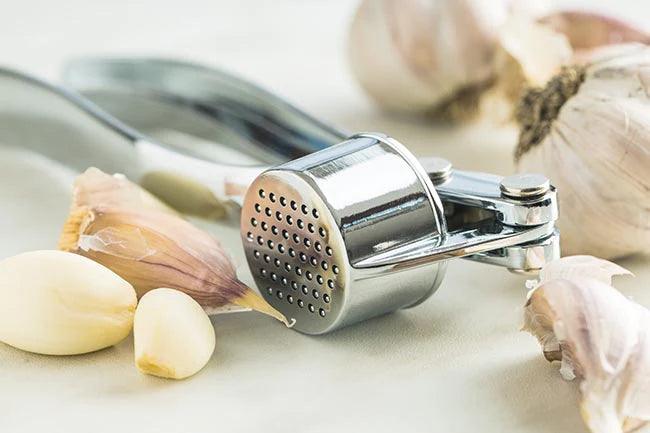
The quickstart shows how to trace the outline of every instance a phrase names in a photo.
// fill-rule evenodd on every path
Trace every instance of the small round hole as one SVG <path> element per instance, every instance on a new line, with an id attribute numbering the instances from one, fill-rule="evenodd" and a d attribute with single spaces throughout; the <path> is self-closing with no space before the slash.
<path id="1" fill-rule="evenodd" d="M 292 281 L 291 284 L 292 289 L 297 290 L 298 288 L 298 283 L 294 281 Z"/>
<path id="2" fill-rule="evenodd" d="M 266 195 L 264 190 L 262 189 L 260 189 L 258 193 L 260 194 L 258 195 L 262 198 L 265 198 Z"/>
<path id="3" fill-rule="evenodd" d="M 339 272 L 339 267 L 337 265 L 333 265 L 332 268 L 332 270 L 334 274 L 338 274 Z"/>
<path id="4" fill-rule="evenodd" d="M 313 275 L 310 270 L 306 271 L 305 275 L 307 279 L 311 281 L 313 279 Z"/>
<path id="5" fill-rule="evenodd" d="M 275 235 L 277 235 L 279 232 L 278 228 L 277 228 L 274 224 L 271 228 L 272 233 Z"/>
<path id="6" fill-rule="evenodd" d="M 287 295 L 287 300 L 289 304 L 293 304 L 293 296 L 291 295 Z"/>
<path id="7" fill-rule="evenodd" d="M 308 207 L 304 204 L 301 206 L 301 210 L 305 215 L 308 214 Z"/>
<path id="8" fill-rule="evenodd" d="M 296 253 L 294 249 L 293 248 L 289 248 L 288 252 L 291 257 L 295 257 L 296 255 Z"/>
<path id="9" fill-rule="evenodd" d="M 290 263 L 286 262 L 284 267 L 286 267 L 284 268 L 288 271 L 291 271 L 292 269 L 292 267 Z"/>
<path id="10" fill-rule="evenodd" d="M 311 304 L 308 304 L 308 307 L 309 311 L 313 313 L 314 311 L 315 313 L 315 308 L 313 304 L 309 303 Z"/>
<path id="11" fill-rule="evenodd" d="M 297 221 L 297 225 L 299 229 L 303 229 L 304 227 L 304 223 L 302 219 L 298 219 Z"/>
<path id="12" fill-rule="evenodd" d="M 255 218 L 251 218 L 251 222 L 250 220 L 252 226 L 255 227 L 259 224 L 258 223 L 256 219 Z"/>
<path id="13" fill-rule="evenodd" d="M 318 264 L 318 262 L 316 258 L 312 256 L 310 259 L 310 263 L 314 266 L 317 266 Z"/>
<path id="14" fill-rule="evenodd" d="M 269 294 L 273 294 L 273 289 L 272 287 L 268 287 L 267 290 L 267 291 Z"/>
<path id="15" fill-rule="evenodd" d="M 327 262 L 326 261 L 322 261 L 321 264 L 321 266 L 323 270 L 327 270 L 329 266 Z"/>
<path id="16" fill-rule="evenodd" d="M 324 309 L 322 308 L 319 309 L 319 314 L 321 317 L 325 317 L 326 315 L 326 313 Z"/>
<path id="17" fill-rule="evenodd" d="M 269 195 L 269 199 L 271 202 L 275 202 L 276 200 L 275 195 L 272 191 Z"/>
<path id="18" fill-rule="evenodd" d="M 327 284 L 330 289 L 334 289 L 334 281 L 330 279 L 330 280 L 327 281 Z"/>
<path id="19" fill-rule="evenodd" d="M 294 234 L 293 237 L 294 242 L 296 243 L 300 243 L 300 238 L 298 234 Z"/>
<path id="20" fill-rule="evenodd" d="M 325 252 L 326 250 L 326 254 L 330 256 L 333 254 L 332 248 L 328 246 L 327 245 Z"/>
<path id="21" fill-rule="evenodd" d="M 270 217 L 272 214 L 271 208 L 267 207 L 265 209 L 265 214 Z"/>
<path id="22" fill-rule="evenodd" d="M 302 285 L 301 289 L 304 294 L 308 294 L 308 289 L 306 285 Z"/>
<path id="23" fill-rule="evenodd" d="M 306 247 L 310 247 L 311 245 L 311 240 L 307 238 L 305 238 L 304 241 L 304 243 Z"/>
<path id="24" fill-rule="evenodd" d="M 322 249 L 322 244 L 318 241 L 316 241 L 314 245 L 315 250 L 320 252 Z"/>
<path id="25" fill-rule="evenodd" d="M 315 218 L 319 218 L 319 211 L 318 213 L 317 209 L 313 209 L 312 212 L 313 217 Z"/>
<path id="26" fill-rule="evenodd" d="M 268 263 L 269 263 L 271 259 L 269 255 L 265 254 L 264 257 L 264 261 Z"/>
<path id="27" fill-rule="evenodd" d="M 273 241 L 272 240 L 268 240 L 267 244 L 270 249 L 273 249 L 275 245 Z"/>
<path id="28" fill-rule="evenodd" d="M 283 230 L 282 233 L 283 238 L 288 239 L 289 239 L 289 232 L 287 230 Z"/>
<path id="29" fill-rule="evenodd" d="M 254 250 L 254 254 L 253 252 L 255 258 L 259 258 L 260 256 L 260 252 L 258 250 Z"/>
<path id="30" fill-rule="evenodd" d="M 312 292 L 313 297 L 316 299 L 320 298 L 319 297 L 319 293 L 318 290 L 314 289 Z"/>
<path id="31" fill-rule="evenodd" d="M 304 301 L 301 299 L 300 298 L 297 302 L 298 306 L 301 308 L 305 307 L 304 306 Z"/>
<path id="32" fill-rule="evenodd" d="M 287 202 L 286 198 L 283 196 L 281 196 L 279 200 L 279 201 L 282 206 L 286 206 Z"/>
<path id="33" fill-rule="evenodd" d="M 273 271 L 270 275 L 270 276 L 273 281 L 277 281 L 278 278 L 277 273 L 276 275 Z"/>
<path id="34" fill-rule="evenodd" d="M 308 226 L 308 231 L 312 233 L 314 233 L 315 227 L 314 229 L 314 224 L 310 223 L 308 223 L 307 228 Z"/>
<path id="35" fill-rule="evenodd" d="M 319 233 L 321 237 L 325 238 L 327 234 L 326 230 L 322 227 L 319 228 Z"/>
<path id="36" fill-rule="evenodd" d="M 300 252 L 299 257 L 301 261 L 305 262 L 307 261 L 307 257 L 305 253 L 304 252 Z"/>
<path id="37" fill-rule="evenodd" d="M 328 294 L 324 294 L 323 296 L 323 300 L 325 303 L 329 303 L 330 301 L 330 295 Z"/>
<path id="38" fill-rule="evenodd" d="M 324 282 L 324 280 L 322 276 L 321 275 L 317 275 L 316 279 L 318 283 L 322 285 Z"/>
<path id="39" fill-rule="evenodd" d="M 253 232 L 248 232 L 247 234 L 247 238 L 250 242 L 251 241 L 255 238 L 254 237 L 252 233 Z"/>
<path id="40" fill-rule="evenodd" d="M 266 277 L 268 272 L 265 268 L 261 268 L 260 271 L 261 276 Z"/>
<path id="41" fill-rule="evenodd" d="M 291 215 L 287 215 L 286 218 L 287 223 L 290 225 L 294 224 L 293 223 L 293 217 L 292 219 Z"/>
<path id="42" fill-rule="evenodd" d="M 268 224 L 266 222 L 262 222 L 261 227 L 263 231 L 267 231 L 268 229 Z"/>
<path id="43" fill-rule="evenodd" d="M 277 258 L 274 259 L 274 264 L 278 267 L 280 267 L 281 263 L 281 261 Z"/>
<path id="44" fill-rule="evenodd" d="M 280 253 L 284 253 L 285 252 L 285 248 L 283 244 L 278 244 L 278 250 Z"/>
<path id="45" fill-rule="evenodd" d="M 293 199 L 290 203 L 290 207 L 294 210 L 297 210 L 297 204 Z"/>
<path id="46" fill-rule="evenodd" d="M 263 245 L 264 244 L 264 240 L 263 240 L 262 236 L 258 236 L 257 239 L 257 241 L 259 245 Z"/>
<path id="47" fill-rule="evenodd" d="M 302 276 L 303 271 L 302 270 L 300 267 L 296 267 L 295 270 L 295 271 L 298 276 Z"/>
<path id="48" fill-rule="evenodd" d="M 282 220 L 283 216 L 281 212 L 279 211 L 277 211 L 275 215 L 277 220 L 280 221 Z"/>
<path id="49" fill-rule="evenodd" d="M 281 279 L 281 283 L 286 286 L 288 283 L 288 281 L 286 277 L 282 277 Z"/>
<path id="50" fill-rule="evenodd" d="M 278 298 L 281 299 L 283 298 L 283 292 L 281 291 L 277 291 L 277 293 L 276 293 Z"/>
<path id="51" fill-rule="evenodd" d="M 254 207 L 256 211 L 256 212 L 260 213 L 261 211 L 261 205 L 258 203 L 257 202 L 254 206 Z"/>

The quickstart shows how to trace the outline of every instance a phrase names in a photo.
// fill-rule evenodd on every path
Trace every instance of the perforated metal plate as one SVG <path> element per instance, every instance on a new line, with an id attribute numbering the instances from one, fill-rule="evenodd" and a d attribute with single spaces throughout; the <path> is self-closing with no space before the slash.
<path id="1" fill-rule="evenodd" d="M 249 189 L 242 209 L 241 232 L 248 263 L 260 291 L 267 301 L 287 317 L 296 319 L 295 329 L 306 333 L 315 334 L 326 332 L 336 322 L 344 307 L 348 272 L 347 257 L 342 238 L 331 214 L 319 196 L 309 184 L 294 172 L 277 170 L 267 172 L 256 179 Z"/>

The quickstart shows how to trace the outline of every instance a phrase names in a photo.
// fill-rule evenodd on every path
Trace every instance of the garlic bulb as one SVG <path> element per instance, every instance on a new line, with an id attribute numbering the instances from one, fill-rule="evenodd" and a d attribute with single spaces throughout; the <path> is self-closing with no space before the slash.
<path id="1" fill-rule="evenodd" d="M 17 255 L 0 261 L 0 341 L 23 350 L 48 355 L 71 355 L 96 351 L 119 343 L 131 332 L 136 301 L 135 291 L 130 284 L 105 267 L 79 255 L 58 251 L 34 251 Z"/>
<path id="2" fill-rule="evenodd" d="M 72 208 L 60 238 L 59 249 L 83 255 L 109 268 L 133 285 L 139 297 L 152 289 L 167 287 L 185 292 L 191 296 L 207 309 L 213 312 L 231 309 L 235 306 L 257 310 L 288 324 L 287 319 L 237 278 L 234 267 L 227 254 L 216 239 L 175 214 L 160 210 L 156 207 L 128 200 L 122 205 L 119 199 L 123 194 L 120 189 L 114 190 L 119 198 L 107 194 L 96 200 L 85 200 L 82 192 L 92 189 L 85 183 L 94 179 L 85 174 L 77 179 Z M 85 201 L 93 205 L 78 206 Z"/>
<path id="3" fill-rule="evenodd" d="M 493 81 L 493 57 L 496 47 L 497 29 L 507 18 L 509 0 L 364 0 L 359 7 L 352 23 L 349 39 L 349 54 L 352 70 L 364 89 L 382 106 L 391 110 L 418 111 L 463 111 L 454 106 L 476 106 L 477 96 Z"/>
<path id="4" fill-rule="evenodd" d="M 215 347 L 215 333 L 211 321 L 198 303 L 189 296 L 179 291 L 165 288 L 160 288 L 151 291 L 142 297 L 138 304 L 134 319 L 134 347 L 136 367 L 144 373 L 161 377 L 177 379 L 187 378 L 202 369 L 210 359 Z"/>
<path id="5" fill-rule="evenodd" d="M 563 254 L 596 254 L 605 258 L 614 258 L 647 251 L 650 244 L 650 75 L 650 47 L 639 45 L 620 45 L 603 49 L 585 66 L 566 68 L 543 88 L 532 89 L 525 94 L 518 107 L 517 119 L 521 128 L 516 155 L 519 170 L 526 172 L 544 172 L 558 189 L 561 214 L 559 225 L 562 235 Z"/>
<path id="6" fill-rule="evenodd" d="M 612 276 L 630 273 L 617 265 L 589 256 L 564 257 L 549 264 L 540 275 L 540 283 L 530 292 L 524 313 L 524 329 L 537 337 L 547 360 L 561 362 L 560 372 L 566 380 L 578 378 L 580 382 L 581 404 L 581 413 L 585 422 L 593 433 L 631 432 L 650 421 L 650 311 L 628 299 L 610 285 Z"/>

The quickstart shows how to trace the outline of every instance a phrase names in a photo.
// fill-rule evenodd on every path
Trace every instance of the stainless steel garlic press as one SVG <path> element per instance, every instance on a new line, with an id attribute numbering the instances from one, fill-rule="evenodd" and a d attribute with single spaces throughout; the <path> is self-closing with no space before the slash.
<path id="1" fill-rule="evenodd" d="M 270 303 L 288 317 L 296 319 L 295 329 L 310 334 L 321 334 L 381 314 L 416 305 L 431 296 L 443 280 L 447 259 L 460 257 L 506 267 L 514 272 L 535 272 L 547 262 L 559 257 L 559 236 L 554 226 L 558 215 L 555 189 L 543 175 L 521 174 L 505 177 L 457 170 L 440 158 L 417 159 L 399 142 L 383 134 L 361 133 L 346 139 L 347 135 L 314 119 L 270 93 L 228 74 L 192 64 L 155 59 L 91 59 L 70 63 L 65 80 L 68 88 L 56 87 L 14 71 L 0 69 L 0 142 L 32 148 L 79 170 L 93 165 L 110 172 L 124 172 L 135 181 L 150 178 L 152 174 L 169 174 L 178 179 L 201 185 L 218 199 L 241 205 L 241 234 L 247 261 L 260 291 Z M 60 145 L 75 149 L 76 158 L 61 159 Z M 231 148 L 245 156 L 234 162 L 223 157 Z"/>
<path id="2" fill-rule="evenodd" d="M 433 294 L 443 280 L 447 258 L 460 257 L 504 266 L 515 271 L 535 271 L 548 261 L 560 256 L 554 223 L 557 218 L 556 191 L 542 175 L 519 175 L 504 177 L 454 170 L 447 161 L 434 158 L 420 162 L 399 142 L 384 135 L 364 133 L 321 151 L 267 170 L 252 183 L 245 198 L 241 216 L 241 231 L 247 259 L 257 284 L 269 303 L 288 317 L 296 319 L 295 328 L 309 334 L 320 334 L 385 313 L 419 304 Z"/>

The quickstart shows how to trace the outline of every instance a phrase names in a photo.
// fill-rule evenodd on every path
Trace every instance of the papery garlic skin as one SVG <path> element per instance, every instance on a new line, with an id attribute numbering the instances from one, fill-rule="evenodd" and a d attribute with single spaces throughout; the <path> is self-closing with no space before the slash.
<path id="1" fill-rule="evenodd" d="M 44 250 L 20 254 L 0 261 L 0 341 L 23 350 L 47 355 L 70 355 L 91 352 L 117 344 L 128 335 L 132 327 L 133 316 L 137 301 L 135 291 L 130 284 L 105 267 L 85 257 L 65 252 Z"/>
<path id="2" fill-rule="evenodd" d="M 544 172 L 557 187 L 562 216 L 558 222 L 562 235 L 562 254 L 596 254 L 604 258 L 615 258 L 637 253 L 647 253 L 650 240 L 650 118 L 650 47 L 637 45 L 612 46 L 599 52 L 584 69 L 568 69 L 549 82 L 545 89 L 534 89 L 522 98 L 518 112 L 518 120 L 522 126 L 517 152 L 519 172 Z"/>
<path id="3" fill-rule="evenodd" d="M 364 0 L 359 7 L 352 23 L 349 38 L 349 55 L 352 71 L 368 94 L 386 109 L 416 112 L 421 111 L 433 111 L 462 95 L 470 99 L 473 92 L 479 93 L 493 78 L 493 57 L 496 47 L 497 29 L 507 18 L 509 1 L 504 0 Z"/>
<path id="4" fill-rule="evenodd" d="M 547 274 L 542 274 L 539 286 L 532 290 L 525 308 L 524 329 L 537 337 L 548 361 L 561 361 L 560 372 L 565 379 L 579 378 L 581 395 L 581 415 L 593 433 L 629 432 L 650 420 L 650 320 L 650 311 L 628 299 L 610 285 L 612 276 L 630 272 L 618 266 L 592 257 L 582 256 L 564 258 L 550 264 Z"/>
<path id="5" fill-rule="evenodd" d="M 165 288 L 161 288 L 150 291 L 142 297 L 135 313 L 134 326 L 135 363 L 138 369 L 144 373 L 165 378 L 183 379 L 193 375 L 203 368 L 209 361 L 215 348 L 216 341 L 214 329 L 210 320 L 200 305 L 189 296 L 179 291 Z"/>

